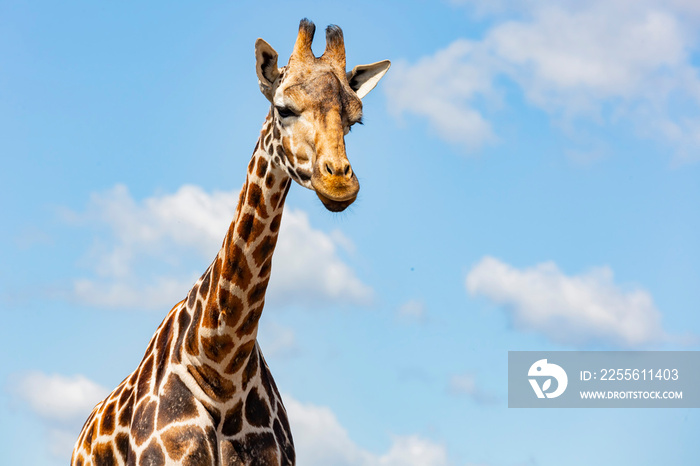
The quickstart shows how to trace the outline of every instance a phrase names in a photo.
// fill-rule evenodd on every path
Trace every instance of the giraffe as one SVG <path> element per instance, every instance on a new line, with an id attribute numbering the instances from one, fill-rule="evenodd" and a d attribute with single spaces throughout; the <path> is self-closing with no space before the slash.
<path id="1" fill-rule="evenodd" d="M 134 465 L 295 465 L 295 452 L 287 415 L 280 395 L 257 342 L 258 323 L 263 307 L 285 200 L 292 181 L 314 191 L 327 210 L 339 213 L 355 201 L 360 185 L 347 158 L 344 139 L 353 124 L 362 122 L 362 99 L 391 67 L 388 60 L 356 67 L 346 73 L 345 50 L 342 30 L 333 24 L 326 29 L 326 50 L 317 58 L 310 49 L 316 26 L 303 18 L 288 65 L 278 68 L 276 51 L 261 38 L 255 42 L 256 70 L 261 91 L 271 104 L 250 162 L 233 219 L 215 260 L 182 300 L 168 313 L 150 341 L 140 365 L 116 389 L 95 407 L 86 421 L 74 447 L 71 462 L 73 466 Z"/>

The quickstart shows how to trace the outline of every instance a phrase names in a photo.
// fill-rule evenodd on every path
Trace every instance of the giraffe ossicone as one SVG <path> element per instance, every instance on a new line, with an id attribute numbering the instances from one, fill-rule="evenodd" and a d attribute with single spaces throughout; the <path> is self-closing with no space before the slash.
<path id="1" fill-rule="evenodd" d="M 293 440 L 284 405 L 257 341 L 258 322 L 262 312 L 286 196 L 292 180 L 314 191 L 328 211 L 342 211 L 355 201 L 360 186 L 346 155 L 344 138 L 352 125 L 362 121 L 362 100 L 391 66 L 387 60 L 346 70 L 343 34 L 337 25 L 326 28 L 326 51 L 317 58 L 310 49 L 316 26 L 305 18 L 300 22 L 298 35 L 288 65 L 278 68 L 276 51 L 261 38 L 255 43 L 256 69 L 261 90 L 271 105 L 247 170 L 247 175 L 232 222 L 214 261 L 181 302 L 175 305 L 154 334 L 138 367 L 106 398 L 95 407 L 85 423 L 74 448 L 71 462 L 73 466 L 136 465 L 295 465 Z"/>

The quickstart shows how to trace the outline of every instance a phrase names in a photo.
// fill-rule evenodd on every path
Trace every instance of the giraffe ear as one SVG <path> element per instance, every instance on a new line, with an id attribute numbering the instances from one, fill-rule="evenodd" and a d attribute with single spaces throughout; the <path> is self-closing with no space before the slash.
<path id="1" fill-rule="evenodd" d="M 391 64 L 389 60 L 384 60 L 373 64 L 363 65 L 359 65 L 355 67 L 351 71 L 347 73 L 347 78 L 350 86 L 357 94 L 361 98 L 363 98 L 373 89 L 388 70 Z"/>
<path id="2" fill-rule="evenodd" d="M 280 73 L 277 64 L 278 54 L 264 39 L 258 38 L 255 44 L 256 66 L 256 71 L 259 81 L 259 85 L 262 93 L 266 96 L 268 100 L 272 101 L 272 87 L 275 81 L 279 76 Z"/>

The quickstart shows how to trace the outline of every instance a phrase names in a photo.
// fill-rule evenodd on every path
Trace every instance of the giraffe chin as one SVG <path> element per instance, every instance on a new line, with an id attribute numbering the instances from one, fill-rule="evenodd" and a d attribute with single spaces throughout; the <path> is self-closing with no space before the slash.
<path id="1" fill-rule="evenodd" d="M 342 212 L 356 200 L 356 195 L 346 200 L 333 200 L 317 192 L 316 191 L 317 196 L 321 201 L 326 209 L 332 212 Z"/>

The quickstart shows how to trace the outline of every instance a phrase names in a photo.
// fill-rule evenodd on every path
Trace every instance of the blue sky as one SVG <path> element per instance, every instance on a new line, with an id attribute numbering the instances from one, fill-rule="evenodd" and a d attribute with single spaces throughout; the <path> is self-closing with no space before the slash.
<path id="1" fill-rule="evenodd" d="M 290 412 L 300 465 L 541 465 L 696 464 L 700 418 L 693 409 L 516 410 L 507 408 L 507 352 L 514 350 L 700 350 L 700 136 L 700 8 L 692 0 L 559 2 L 453 0 L 444 2 L 175 2 L 100 4 L 96 2 L 0 2 L 0 203 L 3 220 L 0 271 L 0 355 L 0 445 L 4 464 L 66 464 L 72 443 L 92 405 L 136 367 L 149 339 L 163 317 L 214 258 L 232 215 L 246 168 L 269 104 L 258 90 L 253 51 L 255 38 L 265 38 L 287 62 L 301 17 L 344 28 L 349 66 L 391 59 L 392 70 L 364 100 L 365 124 L 347 136 L 348 155 L 362 186 L 358 200 L 346 213 L 330 215 L 312 193 L 298 186 L 290 192 L 260 332 L 260 343 Z M 313 44 L 318 54 L 324 49 L 322 33 Z"/>

